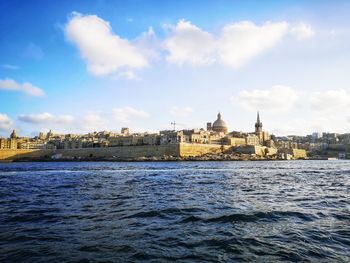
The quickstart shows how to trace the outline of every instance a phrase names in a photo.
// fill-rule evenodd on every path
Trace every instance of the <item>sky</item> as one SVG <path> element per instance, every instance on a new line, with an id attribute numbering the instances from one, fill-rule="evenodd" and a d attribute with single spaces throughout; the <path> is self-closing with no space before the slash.
<path id="1" fill-rule="evenodd" d="M 230 130 L 253 132 L 258 109 L 265 130 L 276 135 L 305 135 L 314 132 L 350 133 L 350 32 L 350 1 L 127 1 L 88 0 L 64 1 L 13 1 L 0 0 L 0 136 L 7 136 L 15 128 L 20 136 L 33 136 L 50 129 L 58 133 L 83 133 L 106 130 L 118 132 L 123 127 L 128 127 L 134 132 L 148 131 L 153 132 L 172 128 L 171 122 L 177 122 L 176 129 L 205 128 L 207 122 L 213 122 L 220 111 Z"/>

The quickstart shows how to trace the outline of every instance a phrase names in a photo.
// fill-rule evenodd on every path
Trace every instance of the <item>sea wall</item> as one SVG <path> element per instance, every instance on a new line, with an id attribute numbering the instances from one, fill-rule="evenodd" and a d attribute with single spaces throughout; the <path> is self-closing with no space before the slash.
<path id="1" fill-rule="evenodd" d="M 1 149 L 0 152 L 0 160 L 5 161 L 10 161 L 12 160 L 25 158 L 32 159 L 37 159 L 48 158 L 52 156 L 53 152 L 53 150 L 44 150 L 34 149 L 36 150 L 30 149 Z"/>
<path id="2" fill-rule="evenodd" d="M 254 154 L 260 156 L 269 156 L 277 154 L 277 149 L 269 147 L 263 146 L 258 146 L 249 145 L 245 146 L 242 146 L 234 147 L 234 151 L 238 153 L 249 154 Z"/>
<path id="3" fill-rule="evenodd" d="M 16 149 L 18 150 L 2 149 L 0 151 L 0 160 L 5 161 L 10 161 L 18 159 L 26 159 L 31 160 L 42 159 L 46 159 L 50 158 L 54 156 L 58 159 L 91 158 L 121 158 L 153 157 L 170 156 L 179 156 L 179 144 L 170 144 L 168 145 L 156 145 L 134 146 L 111 147 L 107 148 L 92 148 L 70 149 L 46 150 L 36 150 Z"/>
<path id="4" fill-rule="evenodd" d="M 180 149 L 180 156 L 182 157 L 201 156 L 210 153 L 216 154 L 214 153 L 220 153 L 227 150 L 231 148 L 231 146 L 225 145 L 224 146 L 213 144 L 202 144 L 186 143 L 182 143 L 179 145 Z"/>
<path id="5" fill-rule="evenodd" d="M 62 158 L 67 157 L 72 157 L 70 158 L 79 157 L 85 158 L 88 157 L 94 157 L 101 158 L 106 157 L 111 158 L 127 158 L 150 157 L 173 156 L 179 156 L 179 146 L 176 144 L 169 144 L 167 145 L 155 145 L 133 146 L 122 146 L 118 147 L 98 148 L 88 148 L 74 149 L 56 150 L 55 153 L 57 155 L 61 154 Z"/>
<path id="6" fill-rule="evenodd" d="M 14 150 L 4 149 L 0 150 L 0 160 L 5 161 L 10 161 L 18 159 L 34 160 L 45 159 L 51 159 L 52 156 L 56 159 L 75 159 L 96 158 L 121 159 L 128 159 L 144 157 L 161 157 L 165 156 L 182 157 L 188 157 L 201 156 L 209 153 L 216 154 L 229 149 L 232 147 L 225 145 L 225 146 L 210 144 L 201 144 L 182 143 L 178 144 L 158 145 L 132 146 L 126 146 L 102 148 L 91 148 L 69 149 L 47 150 L 30 150 L 20 149 Z"/>

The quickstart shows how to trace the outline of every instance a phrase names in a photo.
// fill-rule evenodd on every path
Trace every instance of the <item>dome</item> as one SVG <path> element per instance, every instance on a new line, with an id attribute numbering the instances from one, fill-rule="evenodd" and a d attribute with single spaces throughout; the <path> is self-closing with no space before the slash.
<path id="1" fill-rule="evenodd" d="M 212 129 L 217 132 L 222 132 L 227 133 L 227 126 L 224 120 L 221 119 L 221 114 L 219 113 L 218 112 L 217 119 L 213 124 Z"/>
<path id="2" fill-rule="evenodd" d="M 10 138 L 15 139 L 17 138 L 17 135 L 16 130 L 13 130 L 10 136 Z"/>

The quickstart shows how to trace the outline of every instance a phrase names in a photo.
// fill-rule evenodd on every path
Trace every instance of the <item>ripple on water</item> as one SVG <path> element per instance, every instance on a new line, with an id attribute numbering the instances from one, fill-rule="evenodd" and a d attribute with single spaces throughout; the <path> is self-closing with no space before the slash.
<path id="1" fill-rule="evenodd" d="M 162 262 L 256 262 L 350 262 L 350 162 L 346 161 L 329 162 L 325 161 L 302 161 L 298 162 L 192 162 L 116 163 L 103 162 L 77 163 L 22 163 L 0 164 L 0 262 L 60 262 L 64 261 L 81 262 L 145 262 L 149 261 Z"/>

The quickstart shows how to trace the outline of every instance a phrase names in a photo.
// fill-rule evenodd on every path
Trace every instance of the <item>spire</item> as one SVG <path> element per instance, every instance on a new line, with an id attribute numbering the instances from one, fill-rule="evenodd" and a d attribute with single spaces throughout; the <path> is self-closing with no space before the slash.
<path id="1" fill-rule="evenodd" d="M 260 115 L 258 110 L 257 112 L 257 120 L 255 124 L 255 133 L 259 133 L 262 132 L 262 124 L 260 120 Z"/>
<path id="2" fill-rule="evenodd" d="M 219 112 L 217 116 L 218 119 L 221 119 L 221 113 Z"/>

